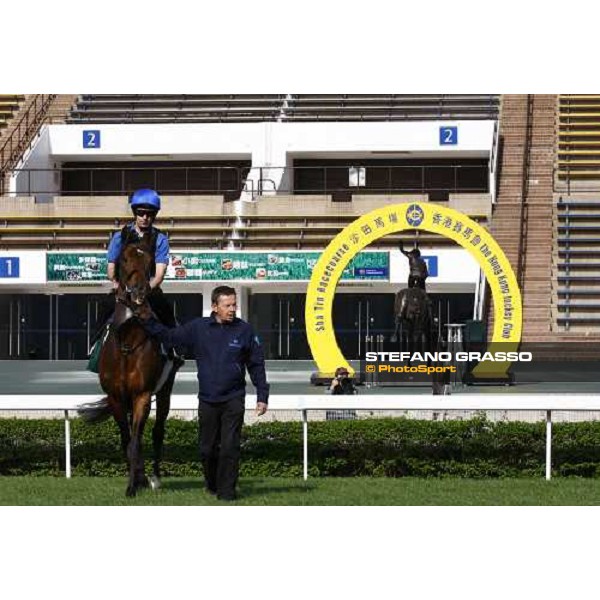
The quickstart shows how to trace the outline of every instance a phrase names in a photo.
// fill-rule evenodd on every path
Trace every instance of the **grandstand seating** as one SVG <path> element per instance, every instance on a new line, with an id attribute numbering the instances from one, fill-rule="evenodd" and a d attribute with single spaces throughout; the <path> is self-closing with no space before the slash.
<path id="1" fill-rule="evenodd" d="M 576 197 L 558 197 L 556 220 L 558 248 L 557 253 L 557 294 L 558 324 L 568 330 L 584 327 L 588 330 L 592 328 L 600 328 L 600 235 L 600 198 L 580 196 Z"/>
<path id="2" fill-rule="evenodd" d="M 20 103 L 25 99 L 24 95 L 0 95 L 0 136 L 2 129 L 7 127 L 9 121 L 14 115 L 14 113 L 18 110 Z"/>
<path id="3" fill-rule="evenodd" d="M 277 94 L 255 95 L 136 95 L 81 95 L 66 122 L 73 123 L 163 123 L 271 121 L 279 119 L 286 95 Z"/>
<path id="4" fill-rule="evenodd" d="M 368 94 L 299 94 L 289 97 L 283 120 L 308 121 L 365 120 L 371 121 L 380 120 L 414 120 L 447 119 L 459 120 L 470 119 L 498 119 L 500 95 L 426 95 Z"/>
<path id="5" fill-rule="evenodd" d="M 331 197 L 285 196 L 263 197 L 256 203 L 242 203 L 239 215 L 235 211 L 235 207 L 219 196 L 173 196 L 164 198 L 164 207 L 157 226 L 167 234 L 173 249 L 246 249 L 250 248 L 273 249 L 322 249 L 347 225 L 361 215 L 383 205 L 408 201 L 405 196 L 355 196 L 351 202 L 343 203 L 332 202 Z M 22 248 L 55 250 L 73 248 L 89 250 L 106 248 L 112 233 L 131 219 L 126 197 L 56 197 L 52 203 L 36 204 L 33 198 L 0 198 L 0 249 Z M 407 232 L 388 236 L 376 242 L 376 247 L 397 247 L 398 241 L 413 242 L 415 234 Z M 423 247 L 429 244 L 444 245 L 452 244 L 448 239 L 432 234 L 419 232 L 419 241 Z M 488 217 L 484 210 L 471 211 L 471 217 L 485 225 Z M 410 200 L 427 201 L 427 196 L 417 197 L 411 195 Z"/>
<path id="6" fill-rule="evenodd" d="M 70 123 L 165 123 L 283 121 L 371 121 L 449 119 L 497 119 L 500 100 L 500 95 L 421 95 L 371 94 L 281 94 L 249 95 L 80 95 L 67 120 Z"/>
<path id="7" fill-rule="evenodd" d="M 600 95 L 559 95 L 559 122 L 557 162 L 557 172 L 559 182 L 565 182 L 576 189 L 589 186 L 592 181 L 600 181 Z"/>

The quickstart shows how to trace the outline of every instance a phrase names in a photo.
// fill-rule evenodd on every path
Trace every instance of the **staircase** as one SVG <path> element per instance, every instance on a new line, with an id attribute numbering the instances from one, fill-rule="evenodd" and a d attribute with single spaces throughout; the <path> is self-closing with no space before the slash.
<path id="1" fill-rule="evenodd" d="M 13 95 L 0 94 L 0 139 L 7 128 L 11 120 L 14 116 L 25 99 L 24 95 L 13 94 Z"/>
<path id="2" fill-rule="evenodd" d="M 514 270 L 521 289 L 523 305 L 523 342 L 553 341 L 552 324 L 552 296 L 553 184 L 555 124 L 557 100 L 555 95 L 504 95 L 502 101 L 502 109 L 500 123 L 501 149 L 498 197 L 492 221 L 492 233 L 504 251 Z M 488 332 L 493 332 L 493 313 L 490 308 Z"/>
<path id="3" fill-rule="evenodd" d="M 22 97 L 23 101 L 0 138 L 0 196 L 7 192 L 10 171 L 16 167 L 24 154 L 36 138 L 42 126 L 47 123 L 59 123 L 64 122 L 77 96 L 71 95 L 27 95 Z"/>

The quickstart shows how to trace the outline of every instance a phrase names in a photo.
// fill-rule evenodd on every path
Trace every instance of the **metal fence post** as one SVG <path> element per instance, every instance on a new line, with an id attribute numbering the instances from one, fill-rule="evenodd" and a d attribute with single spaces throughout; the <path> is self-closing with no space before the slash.
<path id="1" fill-rule="evenodd" d="M 308 432 L 307 413 L 307 409 L 302 410 L 303 432 L 303 474 L 305 482 L 308 478 Z"/>
<path id="2" fill-rule="evenodd" d="M 64 413 L 65 417 L 65 468 L 66 478 L 71 478 L 71 459 L 70 436 L 70 430 L 69 411 L 65 409 Z"/>
<path id="3" fill-rule="evenodd" d="M 552 427 L 551 410 L 546 411 L 546 480 L 550 481 L 551 477 L 551 454 L 552 432 Z"/>

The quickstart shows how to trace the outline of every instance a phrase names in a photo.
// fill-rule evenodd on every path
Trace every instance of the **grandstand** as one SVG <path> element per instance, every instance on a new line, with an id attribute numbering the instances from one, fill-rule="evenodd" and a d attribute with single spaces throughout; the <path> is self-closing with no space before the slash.
<path id="1" fill-rule="evenodd" d="M 559 95 L 558 131 L 557 176 L 560 189 L 567 191 L 572 191 L 584 190 L 591 185 L 595 188 L 600 180 L 600 95 Z"/>
<path id="2" fill-rule="evenodd" d="M 281 121 L 359 121 L 447 119 L 456 120 L 474 119 L 478 120 L 497 119 L 499 104 L 499 95 L 432 95 L 358 94 L 273 94 L 269 95 L 81 95 L 67 118 L 68 123 L 167 123 Z"/>
<path id="3" fill-rule="evenodd" d="M 1 130 L 0 254 L 34 251 L 78 253 L 105 251 L 111 234 L 128 221 L 127 196 L 138 187 L 155 187 L 165 199 L 158 226 L 167 234 L 174 252 L 216 252 L 244 258 L 248 252 L 320 252 L 349 222 L 381 205 L 413 201 L 434 202 L 463 211 L 491 230 L 512 263 L 524 296 L 524 341 L 590 340 L 600 338 L 600 160 L 595 140 L 600 134 L 600 95 L 411 95 L 383 94 L 113 95 L 39 95 L 13 97 L 9 124 Z M 307 358 L 305 350 L 293 351 L 294 337 L 301 336 L 303 283 L 235 282 L 244 299 L 243 310 L 270 329 L 271 347 L 283 329 L 291 344 L 290 357 Z M 339 318 L 350 324 L 365 319 L 365 301 L 376 328 L 387 331 L 381 317 L 397 282 L 355 282 L 343 284 Z M 483 318 L 490 332 L 494 317 L 489 304 L 477 313 L 479 282 L 469 279 L 452 284 L 441 279 L 430 283 L 437 302 L 448 307 L 447 320 Z M 423 251 L 442 257 L 453 249 L 456 270 L 466 272 L 465 254 L 446 238 L 429 233 L 417 237 Z M 183 307 L 186 293 L 194 291 L 206 297 L 212 282 L 170 282 L 166 287 Z M 394 265 L 399 240 L 410 246 L 417 238 L 412 232 L 384 237 L 368 250 L 389 252 Z M 281 314 L 289 311 L 295 327 L 257 312 L 270 305 L 273 296 Z M 41 290 L 13 285 L 0 301 L 16 306 L 21 295 Z M 442 130 L 459 135 L 447 145 L 441 137 Z M 48 284 L 46 291 L 64 294 L 62 286 Z M 83 286 L 68 292 L 86 298 Z"/>
<path id="4" fill-rule="evenodd" d="M 408 195 L 389 197 L 355 196 L 351 202 L 341 204 L 332 201 L 331 197 L 281 196 L 261 199 L 256 203 L 243 205 L 238 213 L 222 196 L 163 196 L 165 208 L 161 213 L 160 229 L 168 235 L 171 247 L 179 250 L 194 247 L 204 249 L 321 249 L 347 225 L 367 212 L 391 202 L 426 201 L 426 197 Z M 70 248 L 105 250 L 112 234 L 131 220 L 126 196 L 84 197 L 57 196 L 50 202 L 38 205 L 33 197 L 0 198 L 0 250 L 33 248 L 51 250 L 66 250 Z M 481 208 L 465 206 L 460 195 L 455 195 L 449 205 L 462 209 L 479 222 L 486 223 L 489 218 L 484 203 Z M 378 247 L 397 247 L 400 240 L 408 244 L 412 242 L 413 234 L 401 233 L 378 240 Z M 419 243 L 449 246 L 451 241 L 434 234 L 421 234 Z"/>

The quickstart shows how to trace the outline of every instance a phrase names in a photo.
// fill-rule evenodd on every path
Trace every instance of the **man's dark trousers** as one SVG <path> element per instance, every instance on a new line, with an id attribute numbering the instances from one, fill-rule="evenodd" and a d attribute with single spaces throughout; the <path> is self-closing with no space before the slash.
<path id="1" fill-rule="evenodd" d="M 218 497 L 227 500 L 234 499 L 239 470 L 241 429 L 243 424 L 245 408 L 245 397 L 241 396 L 224 402 L 212 403 L 200 401 L 199 409 L 201 421 L 200 446 L 200 457 L 203 465 L 206 488 L 213 493 L 217 493 Z"/>

